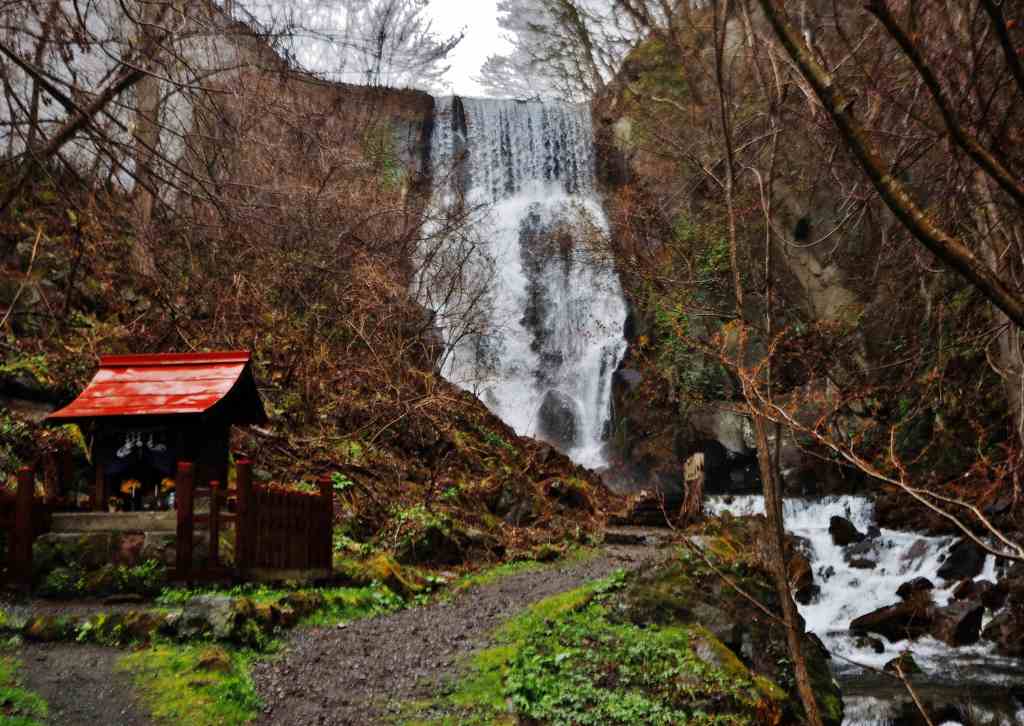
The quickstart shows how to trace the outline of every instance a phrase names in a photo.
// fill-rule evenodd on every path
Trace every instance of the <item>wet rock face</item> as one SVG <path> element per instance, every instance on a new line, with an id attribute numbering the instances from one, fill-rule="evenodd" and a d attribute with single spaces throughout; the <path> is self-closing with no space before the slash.
<path id="1" fill-rule="evenodd" d="M 549 390 L 545 396 L 538 414 L 538 433 L 539 437 L 560 448 L 565 449 L 571 448 L 578 442 L 579 434 L 578 412 L 576 402 L 564 393 L 554 390 Z"/>
<path id="2" fill-rule="evenodd" d="M 933 612 L 933 621 L 931 633 L 937 639 L 951 646 L 956 647 L 976 643 L 979 639 L 983 615 L 985 607 L 979 602 L 975 601 L 957 601 L 943 608 L 936 608 Z"/>
<path id="3" fill-rule="evenodd" d="M 820 588 L 814 581 L 814 575 L 810 562 L 806 556 L 800 552 L 794 552 L 789 559 L 789 580 L 794 589 L 794 597 L 801 605 L 807 605 L 814 601 L 820 593 Z"/>
<path id="4" fill-rule="evenodd" d="M 933 619 L 932 604 L 929 596 L 925 593 L 919 593 L 904 602 L 881 608 L 854 619 L 850 625 L 850 629 L 854 634 L 865 635 L 870 632 L 882 635 L 892 642 L 908 639 L 912 640 L 928 633 L 932 625 Z"/>
<path id="5" fill-rule="evenodd" d="M 1009 607 L 997 615 L 984 629 L 982 633 L 983 639 L 996 643 L 996 651 L 1001 655 L 1011 657 L 1024 657 L 1024 608 Z"/>
<path id="6" fill-rule="evenodd" d="M 834 543 L 838 546 L 843 547 L 864 541 L 866 538 L 866 534 L 862 533 L 847 519 L 837 516 L 833 516 L 830 521 L 829 530 Z"/>
<path id="7" fill-rule="evenodd" d="M 981 573 L 985 561 L 986 553 L 979 547 L 968 540 L 961 540 L 954 546 L 938 571 L 938 576 L 948 581 L 968 579 L 972 579 Z"/>
<path id="8" fill-rule="evenodd" d="M 978 581 L 970 580 L 963 580 L 956 588 L 953 593 L 953 597 L 957 600 L 981 600 L 983 604 L 988 605 L 986 596 L 995 588 L 995 584 L 985 580 Z M 996 611 L 1001 606 L 993 608 Z"/>
<path id="9" fill-rule="evenodd" d="M 918 577 L 904 583 L 898 588 L 896 593 L 901 599 L 906 600 L 918 592 L 934 590 L 934 584 L 928 579 L 924 577 Z"/>
<path id="10" fill-rule="evenodd" d="M 695 626 L 719 643 L 718 651 L 735 658 L 733 671 L 747 670 L 780 684 L 793 684 L 784 628 L 766 619 L 763 613 L 715 574 L 695 572 L 692 564 L 668 558 L 664 563 L 638 574 L 618 596 L 615 610 L 624 619 L 639 625 L 657 624 L 682 626 L 689 629 Z M 833 680 L 825 649 L 813 634 L 803 633 L 802 648 L 807 661 L 812 686 L 826 725 L 837 726 L 843 721 L 843 706 L 838 687 Z M 739 576 L 736 584 L 776 614 L 781 611 L 778 599 L 767 573 L 756 567 Z M 729 523 L 738 529 L 728 532 L 744 543 L 764 526 L 755 517 Z M 789 695 L 796 704 L 796 693 Z M 796 715 L 786 710 L 787 716 Z"/>

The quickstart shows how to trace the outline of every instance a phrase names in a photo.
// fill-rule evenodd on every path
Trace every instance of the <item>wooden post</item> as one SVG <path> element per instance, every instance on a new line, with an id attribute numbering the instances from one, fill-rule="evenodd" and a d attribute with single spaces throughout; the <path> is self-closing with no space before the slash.
<path id="1" fill-rule="evenodd" d="M 323 501 L 323 518 L 320 523 L 323 530 L 318 546 L 318 558 L 328 570 L 332 569 L 333 551 L 333 532 L 334 510 L 333 483 L 330 476 L 325 475 L 320 480 L 320 494 Z"/>
<path id="2" fill-rule="evenodd" d="M 74 468 L 72 454 L 72 447 L 70 443 L 65 442 L 61 445 L 57 490 L 53 493 L 58 497 L 65 495 L 70 491 L 74 474 Z"/>
<path id="3" fill-rule="evenodd" d="M 210 483 L 209 528 L 209 562 L 208 569 L 212 570 L 219 567 L 219 547 L 220 525 L 220 482 L 213 479 Z"/>
<path id="4" fill-rule="evenodd" d="M 97 464 L 96 467 L 93 501 L 93 510 L 98 512 L 107 510 L 107 503 L 105 481 L 105 469 L 103 464 Z"/>
<path id="5" fill-rule="evenodd" d="M 238 570 L 243 572 L 252 566 L 251 558 L 254 545 L 252 537 L 253 528 L 252 463 L 247 459 L 236 460 L 236 493 L 237 497 L 235 535 L 235 565 Z"/>
<path id="6" fill-rule="evenodd" d="M 189 462 L 179 462 L 177 466 L 175 493 L 175 500 L 177 516 L 176 567 L 178 579 L 186 579 L 192 568 L 192 557 L 194 526 L 193 496 L 194 474 L 194 465 Z"/>
<path id="7" fill-rule="evenodd" d="M 18 470 L 18 484 L 15 503 L 15 524 L 10 544 L 9 566 L 15 582 L 27 585 L 31 583 L 32 571 L 32 546 L 33 542 L 32 519 L 32 511 L 34 492 L 34 470 L 28 467 L 24 467 Z"/>

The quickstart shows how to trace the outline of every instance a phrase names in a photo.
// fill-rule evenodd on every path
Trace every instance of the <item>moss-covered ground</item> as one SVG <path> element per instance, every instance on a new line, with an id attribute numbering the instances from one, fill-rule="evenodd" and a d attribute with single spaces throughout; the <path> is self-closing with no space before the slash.
<path id="1" fill-rule="evenodd" d="M 23 687 L 18 673 L 20 666 L 18 659 L 10 655 L 0 655 L 0 726 L 41 726 L 48 714 L 48 705 L 44 699 Z"/>
<path id="2" fill-rule="evenodd" d="M 234 726 L 247 723 L 257 715 L 260 704 L 251 679 L 249 667 L 256 654 L 248 651 L 232 651 L 219 646 L 198 644 L 186 645 L 159 644 L 125 656 L 118 664 L 118 668 L 129 675 L 141 698 L 155 720 L 162 724 L 189 724 L 193 726 Z"/>
<path id="3" fill-rule="evenodd" d="M 431 702 L 411 704 L 403 721 L 406 725 L 547 723 L 554 724 L 732 724 L 762 722 L 779 713 L 778 702 L 785 698 L 784 692 L 768 680 L 750 673 L 729 650 L 701 626 L 644 627 L 619 619 L 614 592 L 623 587 L 625 578 L 621 572 L 610 577 L 538 602 L 500 628 L 491 647 L 474 655 L 466 667 L 465 675 L 445 694 Z"/>

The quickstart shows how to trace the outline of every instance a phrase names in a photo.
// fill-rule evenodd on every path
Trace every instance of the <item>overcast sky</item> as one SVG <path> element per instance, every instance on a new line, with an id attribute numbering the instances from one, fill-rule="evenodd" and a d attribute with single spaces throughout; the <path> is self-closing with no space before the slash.
<path id="1" fill-rule="evenodd" d="M 480 67 L 490 54 L 507 51 L 510 45 L 500 38 L 501 32 L 497 24 L 496 0 L 432 0 L 428 8 L 434 19 L 434 27 L 439 35 L 448 36 L 464 28 L 467 35 L 451 57 L 452 69 L 449 77 L 455 93 L 462 95 L 482 95 L 482 89 L 470 79 L 479 73 Z"/>

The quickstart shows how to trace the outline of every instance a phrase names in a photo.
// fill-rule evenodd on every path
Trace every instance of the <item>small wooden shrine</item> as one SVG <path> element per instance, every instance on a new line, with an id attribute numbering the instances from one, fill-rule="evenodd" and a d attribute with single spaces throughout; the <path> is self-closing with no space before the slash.
<path id="1" fill-rule="evenodd" d="M 78 423 L 91 448 L 96 482 L 89 502 L 94 511 L 106 511 L 112 502 L 117 509 L 154 510 L 173 508 L 173 491 L 178 461 L 194 462 L 196 482 L 228 481 L 230 429 L 232 425 L 263 424 L 268 420 L 256 386 L 249 351 L 207 353 L 102 356 L 98 372 L 84 390 L 70 405 L 50 415 L 46 421 L 53 424 Z"/>

